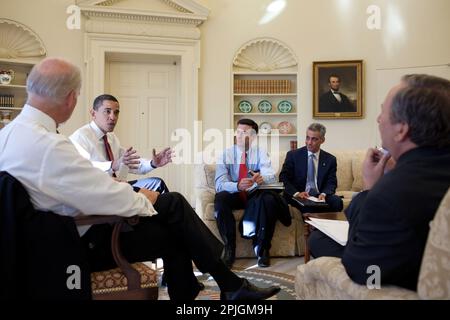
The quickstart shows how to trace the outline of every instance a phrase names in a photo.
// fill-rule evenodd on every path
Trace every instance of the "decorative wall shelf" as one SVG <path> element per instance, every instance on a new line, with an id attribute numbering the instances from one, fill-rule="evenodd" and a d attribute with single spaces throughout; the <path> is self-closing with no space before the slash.
<path id="1" fill-rule="evenodd" d="M 236 129 L 238 119 L 247 118 L 254 120 L 258 125 L 264 124 L 275 130 L 282 123 L 288 122 L 292 128 L 288 134 L 259 134 L 258 137 L 279 138 L 279 145 L 281 150 L 286 151 L 290 149 L 290 139 L 297 137 L 297 129 L 298 99 L 297 86 L 298 80 L 297 59 L 291 50 L 278 40 L 270 38 L 258 38 L 244 44 L 237 52 L 233 59 L 232 88 L 232 128 Z M 277 106 L 283 102 L 289 105 L 289 112 L 279 112 Z M 262 102 L 273 107 L 262 110 L 267 112 L 260 112 L 258 106 Z M 250 112 L 243 112 L 239 107 L 243 102 Z"/>

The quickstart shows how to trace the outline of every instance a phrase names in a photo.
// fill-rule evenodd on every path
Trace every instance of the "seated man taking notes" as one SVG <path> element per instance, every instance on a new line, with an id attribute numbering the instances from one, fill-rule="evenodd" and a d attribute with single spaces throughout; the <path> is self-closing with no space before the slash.
<path id="1" fill-rule="evenodd" d="M 270 264 L 270 249 L 276 221 L 280 220 L 284 225 L 289 226 L 291 222 L 291 218 L 287 205 L 276 191 L 270 190 L 255 190 L 262 185 L 275 182 L 275 173 L 267 152 L 255 145 L 258 130 L 258 126 L 252 119 L 240 119 L 238 123 L 236 134 L 236 144 L 222 153 L 217 160 L 215 182 L 216 193 L 215 200 L 215 215 L 219 231 L 225 244 L 224 262 L 231 267 L 235 259 L 236 237 L 236 225 L 232 210 L 237 209 L 245 209 L 242 225 L 242 236 L 252 238 L 255 253 L 258 258 L 258 266 L 267 268 Z"/>
<path id="2" fill-rule="evenodd" d="M 289 203 L 297 208 L 303 213 L 310 212 L 337 211 L 341 211 L 343 207 L 343 203 L 341 198 L 335 195 L 337 180 L 336 174 L 337 166 L 336 158 L 331 154 L 321 149 L 320 146 L 324 143 L 325 139 L 326 128 L 321 123 L 313 123 L 308 128 L 306 132 L 305 147 L 288 152 L 279 177 L 280 181 L 284 183 L 285 187 L 284 195 Z M 305 201 L 311 196 L 316 197 L 318 201 L 325 201 L 326 206 L 318 205 L 312 201 Z M 292 198 L 299 199 L 295 202 Z"/>

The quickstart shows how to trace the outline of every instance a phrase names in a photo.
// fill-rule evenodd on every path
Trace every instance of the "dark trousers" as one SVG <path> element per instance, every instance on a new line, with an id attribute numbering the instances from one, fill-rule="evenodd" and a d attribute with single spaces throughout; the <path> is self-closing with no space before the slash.
<path id="1" fill-rule="evenodd" d="M 335 195 L 327 195 L 325 199 L 325 200 L 329 207 L 302 206 L 287 196 L 285 198 L 289 204 L 299 209 L 301 213 L 309 213 L 332 212 L 338 212 L 342 211 L 343 207 L 343 202 L 341 198 L 339 196 Z"/>
<path id="2" fill-rule="evenodd" d="M 243 203 L 238 193 L 231 193 L 224 191 L 216 194 L 215 199 L 215 215 L 219 231 L 224 242 L 228 246 L 232 248 L 236 248 L 236 222 L 232 211 L 236 209 L 244 209 L 251 205 L 251 201 L 260 201 L 257 220 L 255 232 L 255 236 L 252 238 L 254 247 L 258 246 L 259 249 L 265 249 L 269 250 L 271 247 L 271 242 L 274 232 L 277 219 L 278 202 L 273 198 L 279 195 L 271 192 L 259 191 L 253 192 L 248 198 L 247 203 Z"/>
<path id="3" fill-rule="evenodd" d="M 192 300 L 199 293 L 198 283 L 193 273 L 192 260 L 200 271 L 207 272 L 217 267 L 217 263 L 221 263 L 220 259 L 223 247 L 219 240 L 215 237 L 201 220 L 182 195 L 172 192 L 159 195 L 154 207 L 159 213 L 151 217 L 141 217 L 139 223 L 130 231 L 121 233 L 120 243 L 123 254 L 128 261 L 132 262 L 152 260 L 156 258 L 163 258 L 164 270 L 167 282 L 169 295 L 172 300 Z M 82 238 L 88 252 L 91 269 L 96 270 L 104 270 L 115 266 L 110 249 L 111 229 L 109 225 L 92 226 Z"/>
<path id="4" fill-rule="evenodd" d="M 315 258 L 323 256 L 328 256 L 341 257 L 343 253 L 344 247 L 340 245 L 332 239 L 327 236 L 318 230 L 316 229 L 310 233 L 308 240 L 308 244 L 310 251 L 311 255 Z M 343 210 L 343 203 L 342 199 L 338 196 L 334 195 L 328 195 L 325 200 L 329 206 L 328 207 L 324 207 L 302 206 L 295 201 L 289 198 L 288 200 L 286 196 L 286 198 L 289 204 L 299 209 L 301 213 L 339 212 Z"/>
<path id="5" fill-rule="evenodd" d="M 308 240 L 308 244 L 311 254 L 314 258 L 318 258 L 324 256 L 329 256 L 341 258 L 343 254 L 345 247 L 341 245 L 320 231 L 315 228 L 310 234 Z"/>
<path id="6" fill-rule="evenodd" d="M 169 192 L 169 190 L 165 183 L 161 178 L 155 177 L 148 177 L 150 178 L 145 178 L 137 180 L 129 181 L 128 182 L 134 189 L 137 192 L 142 188 L 149 190 L 155 191 L 160 193 L 160 194 L 164 193 Z"/>

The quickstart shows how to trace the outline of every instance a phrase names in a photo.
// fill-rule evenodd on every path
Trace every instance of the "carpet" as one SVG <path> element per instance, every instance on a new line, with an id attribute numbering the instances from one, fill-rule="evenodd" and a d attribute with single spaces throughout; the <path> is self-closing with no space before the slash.
<path id="1" fill-rule="evenodd" d="M 249 269 L 247 270 L 233 269 L 234 274 L 235 273 L 240 277 L 245 278 L 253 284 L 260 287 L 268 287 L 274 285 L 281 287 L 281 291 L 276 295 L 267 300 L 295 300 L 296 296 L 294 287 L 295 277 L 290 275 L 259 269 Z M 205 285 L 205 289 L 200 292 L 196 300 L 220 300 L 220 290 L 215 281 L 209 274 L 200 274 L 196 277 Z M 167 289 L 166 287 L 160 287 L 159 292 L 159 300 L 169 300 Z"/>

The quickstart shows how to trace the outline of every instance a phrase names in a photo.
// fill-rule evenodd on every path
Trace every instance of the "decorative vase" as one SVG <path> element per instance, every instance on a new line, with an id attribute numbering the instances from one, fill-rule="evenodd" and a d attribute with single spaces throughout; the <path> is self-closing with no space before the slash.
<path id="1" fill-rule="evenodd" d="M 10 84 L 13 78 L 14 78 L 15 72 L 12 70 L 0 70 L 0 84 L 6 85 Z"/>

